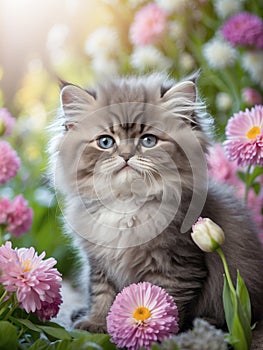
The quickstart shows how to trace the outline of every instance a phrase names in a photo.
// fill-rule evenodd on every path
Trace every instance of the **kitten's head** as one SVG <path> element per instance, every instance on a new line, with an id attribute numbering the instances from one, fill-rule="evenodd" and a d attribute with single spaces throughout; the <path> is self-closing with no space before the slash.
<path id="1" fill-rule="evenodd" d="M 108 206 L 119 201 L 120 205 L 133 200 L 142 201 L 147 201 L 155 199 L 161 201 L 175 201 L 179 204 L 183 192 L 199 186 L 206 178 L 204 171 L 199 168 L 206 168 L 204 153 L 206 149 L 207 138 L 204 132 L 205 119 L 203 115 L 204 107 L 197 99 L 196 87 L 194 80 L 186 80 L 176 83 L 158 74 L 139 78 L 134 77 L 111 80 L 99 85 L 93 90 L 86 90 L 71 84 L 64 85 L 61 91 L 61 114 L 57 121 L 60 131 L 53 141 L 53 147 L 55 170 L 55 185 L 66 194 L 78 196 L 85 200 L 101 202 Z M 198 181 L 194 179 L 196 174 Z"/>

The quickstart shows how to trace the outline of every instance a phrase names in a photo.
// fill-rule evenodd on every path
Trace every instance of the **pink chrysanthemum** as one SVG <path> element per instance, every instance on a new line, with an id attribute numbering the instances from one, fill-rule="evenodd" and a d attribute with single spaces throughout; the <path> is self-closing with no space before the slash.
<path id="1" fill-rule="evenodd" d="M 258 105 L 260 106 L 256 106 L 250 110 L 246 108 L 245 112 L 241 111 L 230 118 L 226 127 L 226 133 L 227 139 L 224 143 L 226 150 L 227 155 L 229 160 L 235 161 L 237 160 L 238 165 L 246 166 L 247 165 L 263 165 L 263 105 Z"/>
<path id="2" fill-rule="evenodd" d="M 209 173 L 212 179 L 213 179 L 221 183 L 226 183 L 231 185 L 235 185 L 238 180 L 236 172 L 237 172 L 238 167 L 236 162 L 230 162 L 227 158 L 225 151 L 223 147 L 220 143 L 216 143 L 213 147 L 209 149 L 208 161 L 209 169 Z"/>
<path id="3" fill-rule="evenodd" d="M 25 309 L 28 313 L 43 309 L 42 314 L 46 320 L 57 315 L 58 308 L 53 305 L 59 306 L 62 302 L 60 294 L 61 282 L 61 274 L 53 267 L 56 263 L 56 259 L 52 258 L 44 260 L 45 254 L 44 252 L 38 256 L 33 247 L 29 248 L 12 249 L 12 245 L 9 241 L 0 247 L 0 282 L 8 292 L 15 293 L 21 308 Z M 47 313 L 47 304 L 50 304 L 50 309 L 52 312 Z"/>
<path id="4" fill-rule="evenodd" d="M 14 126 L 15 122 L 15 118 L 11 116 L 11 115 L 6 108 L 1 108 L 0 111 L 0 136 L 6 136 L 10 135 Z"/>
<path id="5" fill-rule="evenodd" d="M 11 147 L 8 142 L 4 141 L 0 141 L 0 184 L 5 184 L 5 183 L 16 175 L 18 170 L 20 166 L 20 160 L 17 154 Z"/>
<path id="6" fill-rule="evenodd" d="M 166 19 L 167 15 L 165 11 L 161 9 L 158 5 L 154 3 L 150 3 L 142 8 L 136 13 L 134 21 L 130 29 L 130 38 L 132 43 L 136 45 L 150 45 L 156 43 L 156 41 L 160 39 L 166 28 Z"/>
<path id="7" fill-rule="evenodd" d="M 161 341 L 172 336 L 178 332 L 178 311 L 175 303 L 172 297 L 168 295 L 164 289 L 147 282 L 142 282 L 137 284 L 133 284 L 123 289 L 117 296 L 113 304 L 107 317 L 107 329 L 112 338 L 111 339 L 117 346 L 121 348 L 125 347 L 130 350 L 136 350 L 140 348 L 150 349 L 152 342 Z"/>
<path id="8" fill-rule="evenodd" d="M 242 12 L 234 15 L 225 22 L 221 30 L 223 37 L 233 45 L 251 46 L 261 49 L 263 48 L 263 22 L 261 18 L 253 14 L 246 12 Z"/>
<path id="9" fill-rule="evenodd" d="M 28 207 L 27 202 L 22 195 L 18 195 L 14 200 L 10 208 L 9 209 L 7 220 L 7 229 L 9 232 L 17 237 L 21 236 L 21 235 L 29 230 L 32 224 L 33 215 L 33 211 L 32 208 Z"/>

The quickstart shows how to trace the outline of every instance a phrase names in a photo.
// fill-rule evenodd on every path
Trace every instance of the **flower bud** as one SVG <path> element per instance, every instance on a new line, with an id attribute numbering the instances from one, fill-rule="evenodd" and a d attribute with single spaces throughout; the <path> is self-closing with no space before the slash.
<path id="1" fill-rule="evenodd" d="M 222 230 L 220 226 L 219 226 L 210 219 L 208 218 L 202 218 L 200 217 L 197 222 L 193 225 L 192 229 L 193 231 L 191 234 L 193 241 L 197 244 L 200 249 L 206 252 L 210 252 L 214 251 L 219 248 L 219 246 L 223 244 L 225 239 L 224 231 Z"/>

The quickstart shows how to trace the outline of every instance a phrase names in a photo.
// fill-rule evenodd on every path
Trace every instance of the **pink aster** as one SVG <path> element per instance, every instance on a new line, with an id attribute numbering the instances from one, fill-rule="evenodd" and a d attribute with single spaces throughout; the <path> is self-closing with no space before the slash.
<path id="1" fill-rule="evenodd" d="M 5 141 L 0 141 L 0 184 L 5 184 L 5 183 L 16 175 L 18 170 L 20 166 L 20 160 L 17 154 L 11 147 L 9 143 Z"/>
<path id="2" fill-rule="evenodd" d="M 234 15 L 226 21 L 222 27 L 221 31 L 224 38 L 232 44 L 232 45 L 251 46 L 261 49 L 263 48 L 263 22 L 261 18 L 255 15 L 248 12 L 242 12 Z"/>
<path id="3" fill-rule="evenodd" d="M 15 122 L 15 118 L 11 116 L 11 115 L 6 108 L 1 108 L 0 111 L 0 136 L 6 136 L 10 135 L 14 126 Z"/>
<path id="4" fill-rule="evenodd" d="M 237 174 L 238 167 L 236 162 L 230 162 L 227 158 L 225 151 L 222 144 L 218 143 L 209 149 L 208 162 L 209 169 L 209 173 L 212 179 L 221 183 L 226 183 L 231 185 L 235 185 L 238 181 Z"/>
<path id="5" fill-rule="evenodd" d="M 258 105 L 260 106 L 256 106 L 250 110 L 246 108 L 245 112 L 241 111 L 234 114 L 234 116 L 230 118 L 226 127 L 226 135 L 227 139 L 224 143 L 228 159 L 233 161 L 237 161 L 238 165 L 244 166 L 249 165 L 263 165 L 263 105 Z"/>
<path id="6" fill-rule="evenodd" d="M 27 201 L 26 201 L 22 195 L 17 195 L 19 196 L 16 196 L 9 210 L 7 220 L 7 229 L 9 232 L 17 237 L 21 236 L 24 233 L 28 232 L 31 227 L 32 223 L 33 216 L 33 212 L 32 208 L 28 207 Z"/>
<path id="7" fill-rule="evenodd" d="M 158 6 L 156 3 L 151 3 L 141 8 L 135 15 L 135 19 L 130 29 L 130 38 L 132 43 L 136 45 L 150 45 L 156 43 L 160 38 L 164 32 L 166 28 L 166 19 L 167 15 L 165 11 Z"/>
<path id="8" fill-rule="evenodd" d="M 172 297 L 167 294 L 165 290 L 148 282 L 141 282 L 137 284 L 132 284 L 121 291 L 117 296 L 113 304 L 107 317 L 107 330 L 116 346 L 121 348 L 125 347 L 130 350 L 136 350 L 140 348 L 150 349 L 152 342 L 161 341 L 168 338 L 177 333 L 179 329 L 178 324 L 178 311 L 175 303 Z"/>
<path id="9" fill-rule="evenodd" d="M 15 293 L 21 308 L 25 309 L 27 313 L 34 312 L 43 308 L 46 310 L 49 304 L 52 311 L 48 314 L 49 318 L 55 316 L 58 310 L 57 308 L 54 308 L 54 304 L 58 305 L 62 302 L 60 294 L 61 282 L 61 275 L 54 266 L 57 261 L 53 258 L 42 260 L 45 256 L 44 252 L 38 256 L 33 247 L 29 248 L 12 249 L 12 245 L 9 241 L 0 247 L 0 282 L 8 292 Z M 47 315 L 47 311 L 43 311 L 44 315 Z"/>

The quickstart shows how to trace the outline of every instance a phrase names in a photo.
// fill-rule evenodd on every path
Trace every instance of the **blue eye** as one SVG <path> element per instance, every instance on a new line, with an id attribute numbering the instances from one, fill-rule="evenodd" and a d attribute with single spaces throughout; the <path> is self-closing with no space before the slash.
<path id="1" fill-rule="evenodd" d="M 140 141 L 143 146 L 147 148 L 151 148 L 155 146 L 156 145 L 158 141 L 157 137 L 151 134 L 146 134 L 141 137 Z"/>
<path id="2" fill-rule="evenodd" d="M 97 143 L 100 148 L 104 149 L 108 149 L 112 148 L 115 142 L 115 141 L 112 137 L 107 135 L 102 135 L 104 136 L 99 137 Z"/>

